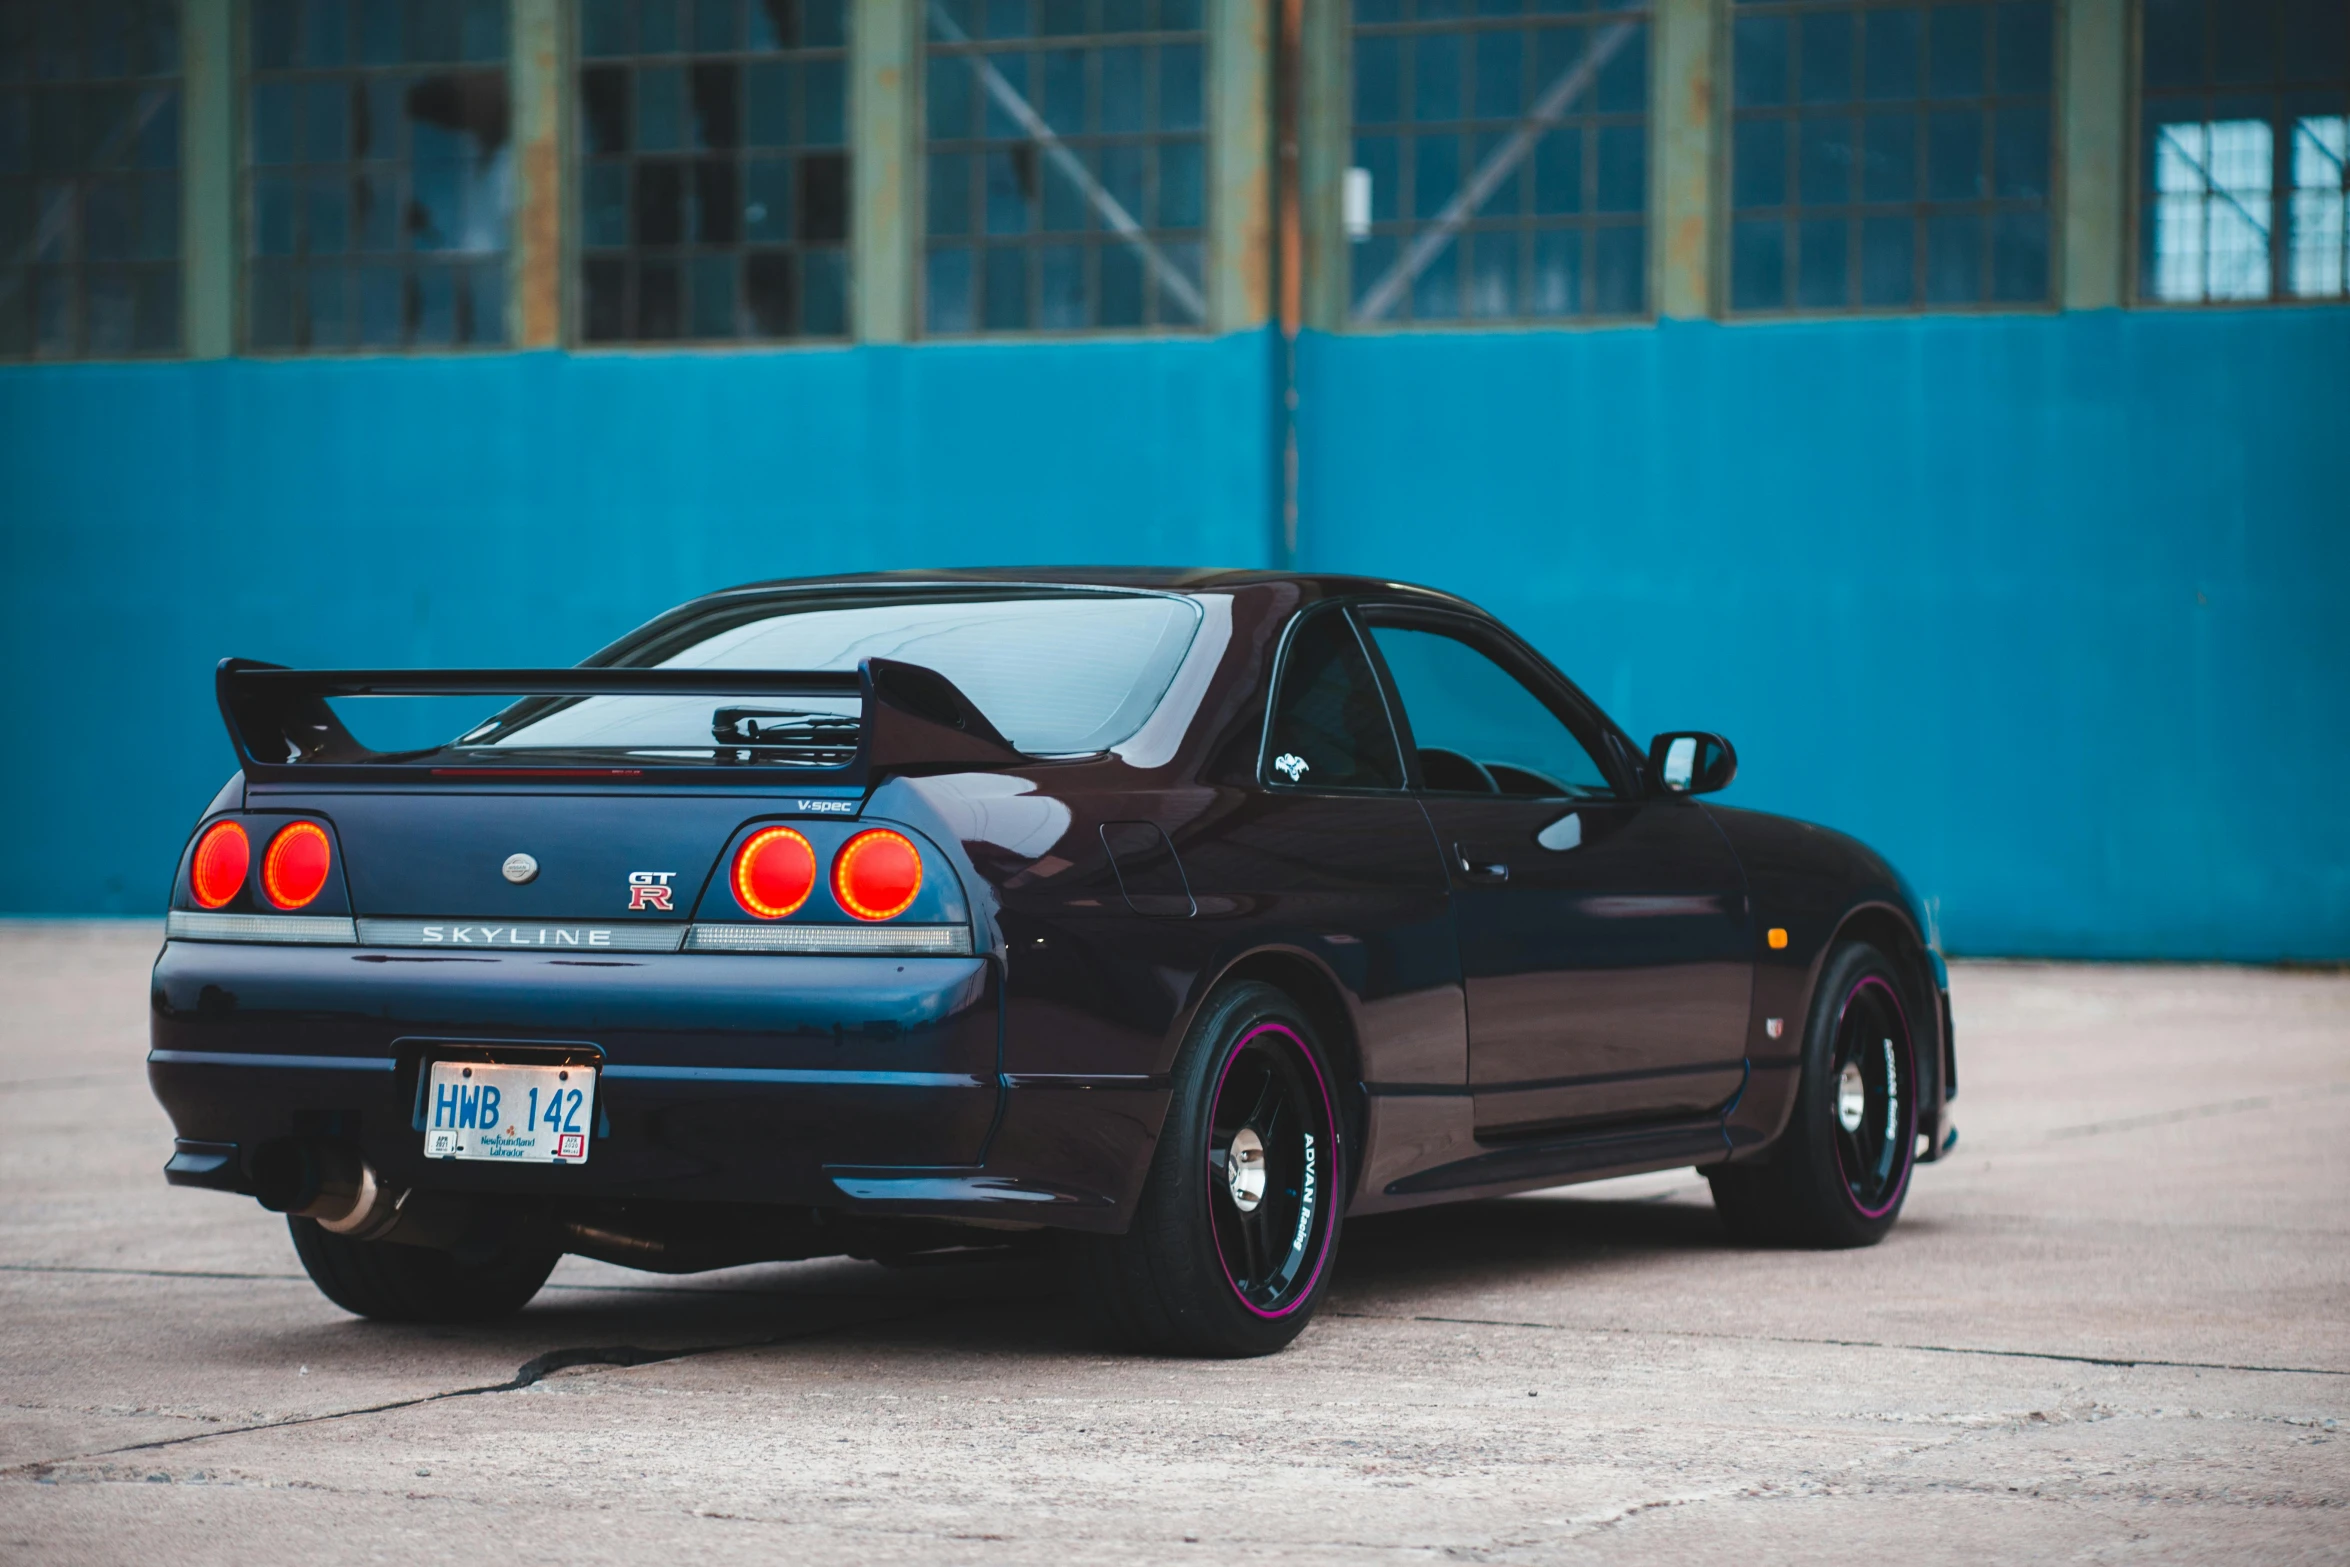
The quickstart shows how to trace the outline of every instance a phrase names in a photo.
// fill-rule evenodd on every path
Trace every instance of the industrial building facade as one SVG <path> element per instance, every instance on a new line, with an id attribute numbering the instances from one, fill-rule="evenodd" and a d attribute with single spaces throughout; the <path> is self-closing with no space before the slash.
<path id="1" fill-rule="evenodd" d="M 27 721 L 66 724 L 110 680 L 154 693 L 165 783 L 12 781 L 9 803 L 68 824 L 135 823 L 98 879 L 41 840 L 11 846 L 9 909 L 136 910 L 227 754 L 207 728 L 203 673 L 222 652 L 319 663 L 567 662 L 691 591 L 760 575 L 984 561 L 1291 563 L 1416 579 L 1466 592 L 1513 620 L 1631 727 L 1720 726 L 1748 758 L 1739 796 L 1861 829 L 1912 869 L 1961 949 L 2161 956 L 2350 956 L 2350 835 L 2312 770 L 2270 779 L 2261 811 L 2237 809 L 2228 765 L 2253 723 L 2311 724 L 2320 754 L 2346 763 L 2350 510 L 2338 459 L 2350 418 L 2350 5 L 2307 0 L 0 0 L 0 525 Z"/>
<path id="2" fill-rule="evenodd" d="M 0 13 L 0 355 L 30 360 L 1225 331 L 1268 320 L 1287 260 L 1305 322 L 1333 331 L 1425 326 L 2341 299 L 2350 237 L 2350 12 L 2332 0 L 1885 4 L 1878 0 L 391 0 L 387 0 L 13 0 Z"/>

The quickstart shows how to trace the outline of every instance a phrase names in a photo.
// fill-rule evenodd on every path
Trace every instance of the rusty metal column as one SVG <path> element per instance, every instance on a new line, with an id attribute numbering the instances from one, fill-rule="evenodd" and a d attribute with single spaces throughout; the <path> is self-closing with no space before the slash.
<path id="1" fill-rule="evenodd" d="M 862 342 L 897 342 L 912 338 L 918 241 L 913 200 L 920 187 L 922 0 L 854 0 L 849 30 L 852 200 L 849 231 L 852 336 Z"/>
<path id="2" fill-rule="evenodd" d="M 2112 308 L 2122 303 L 2126 273 L 2126 195 L 2129 138 L 2129 33 L 2127 0 L 2071 0 L 2061 7 L 2061 140 L 2057 162 L 2062 196 L 2061 303 L 2065 309 Z"/>
<path id="3" fill-rule="evenodd" d="M 1717 0 L 1657 0 L 1655 11 L 1655 74 L 1652 91 L 1652 268 L 1654 312 L 1661 318 L 1702 318 L 1712 313 L 1716 238 L 1717 75 L 1727 58 L 1721 47 Z"/>
<path id="4" fill-rule="evenodd" d="M 1302 321 L 1305 328 L 1333 332 L 1345 324 L 1349 283 L 1349 241 L 1343 225 L 1343 180 L 1351 159 L 1351 137 L 1349 0 L 1303 0 L 1301 59 L 1299 63 L 1298 163 L 1301 252 Z"/>
<path id="5" fill-rule="evenodd" d="M 512 46 L 510 77 L 515 168 L 514 248 L 509 288 L 509 339 L 519 348 L 557 347 L 563 340 L 564 190 L 567 165 L 564 104 L 568 101 L 564 9 L 561 0 L 511 0 Z"/>
<path id="6" fill-rule="evenodd" d="M 1227 333 L 1261 326 L 1270 319 L 1273 269 L 1272 138 L 1273 49 L 1278 7 L 1263 0 L 1210 0 L 1207 11 L 1209 34 L 1209 238 L 1206 265 L 1207 323 L 1210 332 Z"/>

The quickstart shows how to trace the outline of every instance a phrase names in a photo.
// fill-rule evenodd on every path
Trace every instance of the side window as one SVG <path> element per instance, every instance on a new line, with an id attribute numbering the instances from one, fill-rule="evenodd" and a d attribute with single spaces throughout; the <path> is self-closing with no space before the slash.
<path id="1" fill-rule="evenodd" d="M 1400 755 L 1371 666 L 1345 616 L 1331 609 L 1312 614 L 1292 636 L 1279 679 L 1265 757 L 1266 782 L 1312 788 L 1401 789 L 1403 782 Z"/>
<path id="2" fill-rule="evenodd" d="M 1436 631 L 1381 625 L 1370 633 L 1390 671 L 1417 748 L 1423 785 L 1432 791 L 1538 797 L 1611 798 L 1615 792 L 1594 756 L 1548 706 L 1508 671 L 1465 641 Z"/>

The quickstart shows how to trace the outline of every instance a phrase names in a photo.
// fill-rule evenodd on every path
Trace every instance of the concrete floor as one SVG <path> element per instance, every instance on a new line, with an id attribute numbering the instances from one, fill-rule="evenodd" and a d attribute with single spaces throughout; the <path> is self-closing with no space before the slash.
<path id="1" fill-rule="evenodd" d="M 1918 1179 L 1900 1228 L 1878 1249 L 1834 1255 L 1740 1251 L 1723 1242 L 1702 1182 L 1687 1172 L 1354 1225 L 1322 1318 L 1280 1358 L 1209 1364 L 1109 1357 L 1091 1348 L 1041 1285 L 1004 1266 L 894 1272 L 846 1262 L 769 1266 L 674 1282 L 568 1259 L 534 1307 L 494 1329 L 412 1330 L 350 1320 L 308 1286 L 280 1223 L 244 1200 L 163 1186 L 170 1129 L 144 1086 L 144 973 L 157 941 L 153 927 L 0 925 L 0 1560 L 77 1562 L 830 1560 L 950 1562 L 1793 1560 L 2350 1560 L 2350 977 L 2221 969 L 1960 965 L 1964 1146 Z"/>

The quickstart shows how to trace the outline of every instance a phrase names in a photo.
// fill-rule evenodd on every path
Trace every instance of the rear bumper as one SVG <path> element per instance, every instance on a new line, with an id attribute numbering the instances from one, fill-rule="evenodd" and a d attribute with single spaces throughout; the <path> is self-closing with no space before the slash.
<path id="1" fill-rule="evenodd" d="M 1155 1133 L 1164 1095 L 1011 1092 L 1001 1073 L 1002 988 L 998 966 L 985 957 L 467 954 L 169 941 L 153 972 L 149 1080 L 180 1138 L 166 1174 L 172 1183 L 249 1192 L 255 1150 L 285 1139 L 346 1142 L 396 1186 L 539 1199 L 714 1201 L 812 1205 L 905 1215 L 984 1217 L 1100 1229 L 1121 1227 Z M 425 1062 L 440 1049 L 528 1042 L 594 1047 L 602 1058 L 591 1153 L 585 1165 L 517 1165 L 424 1159 L 419 1085 Z"/>

